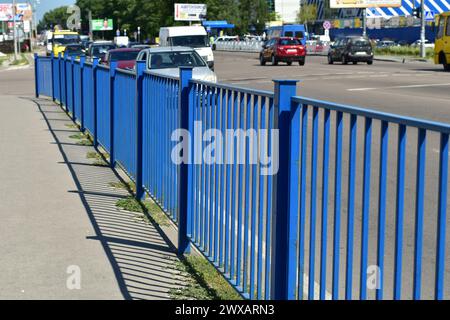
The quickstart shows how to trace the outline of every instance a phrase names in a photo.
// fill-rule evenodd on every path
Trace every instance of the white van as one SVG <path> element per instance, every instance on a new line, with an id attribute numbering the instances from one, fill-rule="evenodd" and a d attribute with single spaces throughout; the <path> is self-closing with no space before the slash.
<path id="1" fill-rule="evenodd" d="M 160 28 L 159 38 L 160 38 L 160 47 L 175 46 L 190 47 L 195 49 L 195 50 L 207 63 L 210 68 L 214 70 L 214 58 L 213 54 L 205 28 L 202 26 L 181 26 L 177 27 L 164 27 Z"/>

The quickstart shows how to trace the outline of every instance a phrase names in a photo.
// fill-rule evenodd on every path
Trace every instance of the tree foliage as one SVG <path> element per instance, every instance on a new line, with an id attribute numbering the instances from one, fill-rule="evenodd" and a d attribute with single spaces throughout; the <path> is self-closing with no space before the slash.
<path id="1" fill-rule="evenodd" d="M 37 26 L 38 30 L 49 29 L 52 27 L 59 25 L 63 28 L 67 28 L 67 20 L 69 16 L 69 14 L 67 14 L 67 6 L 61 6 L 45 13 L 42 19 Z"/>
<path id="2" fill-rule="evenodd" d="M 315 20 L 317 16 L 317 6 L 314 4 L 302 4 L 302 5 L 299 12 L 297 16 L 297 22 L 300 23 L 305 23 L 310 22 Z"/>
<path id="3" fill-rule="evenodd" d="M 174 21 L 174 4 L 178 1 L 170 0 L 77 0 L 76 3 L 81 9 L 82 27 L 84 33 L 88 32 L 88 11 L 91 10 L 93 19 L 101 19 L 108 18 L 114 20 L 114 28 L 123 31 L 125 28 L 130 36 L 140 26 L 143 38 L 157 37 L 160 26 L 185 25 L 185 22 L 178 22 Z M 183 3 L 205 3 L 208 7 L 207 20 L 226 20 L 230 23 L 234 23 L 236 27 L 233 33 L 242 34 L 253 31 L 260 33 L 264 30 L 266 22 L 270 20 L 267 2 L 266 0 L 184 0 Z M 43 25 L 56 24 L 53 22 L 62 20 L 56 18 L 55 13 L 47 12 L 48 15 L 46 19 L 42 21 Z M 114 37 L 115 31 L 105 32 L 105 37 Z"/>

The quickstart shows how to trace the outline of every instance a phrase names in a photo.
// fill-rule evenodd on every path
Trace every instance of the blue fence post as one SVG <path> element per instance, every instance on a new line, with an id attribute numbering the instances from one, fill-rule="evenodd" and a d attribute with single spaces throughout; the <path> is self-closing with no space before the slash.
<path id="1" fill-rule="evenodd" d="M 51 88 L 52 94 L 52 101 L 55 101 L 55 95 L 54 78 L 54 53 L 52 52 L 50 57 L 51 73 L 51 84 L 52 90 Z"/>
<path id="2" fill-rule="evenodd" d="M 179 217 L 178 236 L 178 253 L 181 254 L 189 253 L 190 251 L 188 232 L 191 228 L 191 213 L 192 207 L 191 203 L 193 196 L 192 188 L 193 170 L 193 118 L 193 106 L 189 106 L 190 96 L 192 89 L 192 85 L 190 81 L 192 78 L 192 67 L 180 67 L 179 98 L 180 129 L 188 130 L 191 134 L 191 137 L 188 150 L 183 150 L 183 152 L 188 152 L 188 163 L 181 163 L 180 168 L 178 190 Z"/>
<path id="3" fill-rule="evenodd" d="M 62 66 L 61 57 L 61 53 L 58 53 L 58 58 L 59 70 L 58 74 L 59 88 L 59 103 L 62 108 L 63 105 L 63 98 L 62 89 L 63 91 L 62 82 Z"/>
<path id="4" fill-rule="evenodd" d="M 67 52 L 64 52 L 63 63 L 63 70 L 64 78 L 62 79 L 64 83 L 64 93 L 65 91 L 64 100 L 65 100 L 64 102 L 66 113 L 68 113 L 68 99 L 67 80 L 67 64 L 68 56 Z"/>
<path id="5" fill-rule="evenodd" d="M 75 94 L 74 75 L 74 65 L 75 57 L 69 57 L 70 62 L 71 74 L 71 83 L 72 85 L 70 89 L 72 93 L 71 92 L 72 101 L 71 99 L 72 105 L 72 119 L 75 123 L 76 119 L 76 113 L 75 108 L 76 110 L 75 101 Z"/>
<path id="6" fill-rule="evenodd" d="M 39 58 L 37 53 L 34 53 L 35 74 L 35 94 L 36 98 L 39 98 L 39 82 L 38 71 L 39 73 L 38 66 L 38 60 Z"/>
<path id="7" fill-rule="evenodd" d="M 93 121 L 94 125 L 93 132 L 94 138 L 93 136 L 94 143 L 94 147 L 97 148 L 98 146 L 98 139 L 97 118 L 97 71 L 99 63 L 99 60 L 94 58 L 93 61 L 92 71 L 93 75 L 93 106 L 94 112 Z"/>
<path id="8" fill-rule="evenodd" d="M 113 169 L 115 165 L 114 146 L 114 86 L 116 71 L 118 65 L 117 61 L 112 61 L 110 65 L 110 125 L 109 129 L 110 135 L 110 165 Z"/>
<path id="9" fill-rule="evenodd" d="M 271 247 L 273 264 L 271 274 L 272 299 L 279 300 L 295 299 L 296 285 L 296 272 L 297 266 L 296 249 L 297 223 L 298 213 L 290 204 L 290 191 L 286 191 L 286 186 L 290 186 L 291 166 L 295 164 L 290 161 L 291 147 L 291 121 L 293 112 L 291 98 L 296 95 L 296 90 L 297 80 L 274 80 L 275 85 L 274 96 L 274 100 L 275 110 L 278 110 L 278 117 L 275 117 L 274 129 L 279 129 L 279 170 L 274 178 L 274 182 L 275 189 L 272 195 L 274 199 L 273 203 L 274 207 L 272 218 L 273 234 Z"/>
<path id="10" fill-rule="evenodd" d="M 142 158 L 143 156 L 142 152 L 143 148 L 143 85 L 144 73 L 146 66 L 146 61 L 136 61 L 136 100 L 135 104 L 136 108 L 136 170 L 136 199 L 140 200 L 144 197 L 143 180 L 142 173 L 143 175 L 143 170 L 142 166 L 143 160 Z"/>
<path id="11" fill-rule="evenodd" d="M 80 59 L 80 129 L 83 133 L 85 131 L 84 122 L 84 98 L 83 81 L 84 65 L 86 60 L 85 56 L 81 56 Z"/>

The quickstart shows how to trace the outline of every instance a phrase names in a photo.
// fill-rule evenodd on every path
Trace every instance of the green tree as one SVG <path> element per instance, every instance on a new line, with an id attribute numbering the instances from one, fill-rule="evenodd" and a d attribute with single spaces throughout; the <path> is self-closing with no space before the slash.
<path id="1" fill-rule="evenodd" d="M 67 28 L 67 20 L 70 16 L 67 12 L 67 6 L 61 6 L 45 13 L 43 17 L 39 23 L 37 27 L 39 32 L 40 31 L 45 29 L 49 29 L 58 25 L 65 29 Z"/>
<path id="2" fill-rule="evenodd" d="M 313 21 L 317 19 L 317 6 L 314 4 L 303 4 L 300 8 L 300 10 L 297 16 L 297 22 L 300 23 L 307 23 Z"/>

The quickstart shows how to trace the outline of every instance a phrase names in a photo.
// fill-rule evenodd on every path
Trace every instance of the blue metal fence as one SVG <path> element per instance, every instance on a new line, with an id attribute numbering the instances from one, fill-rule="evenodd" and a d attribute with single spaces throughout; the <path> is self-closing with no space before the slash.
<path id="1" fill-rule="evenodd" d="M 448 142 L 450 126 L 296 96 L 296 81 L 276 81 L 274 93 L 192 80 L 192 69 L 180 68 L 180 77 L 172 78 L 145 71 L 145 62 L 138 62 L 137 71 L 131 71 L 80 62 L 80 78 L 70 71 L 78 63 L 56 58 L 52 72 L 47 58 L 36 57 L 36 93 L 61 98 L 61 104 L 70 105 L 72 91 L 75 86 L 75 113 L 94 138 L 110 155 L 111 166 L 117 161 L 137 184 L 136 197 L 142 198 L 144 188 L 178 226 L 180 253 L 188 252 L 190 243 L 195 246 L 246 299 L 420 299 L 425 296 L 443 300 L 448 289 L 444 278 L 448 268 L 446 247 L 448 163 Z M 267 172 L 269 156 L 278 158 L 273 173 Z M 59 75 L 59 84 L 50 89 L 39 81 L 58 82 L 54 77 Z M 219 141 L 223 142 L 223 149 L 212 148 Z M 66 65 L 55 72 L 55 65 Z M 436 238 L 425 237 L 430 231 Z"/>

